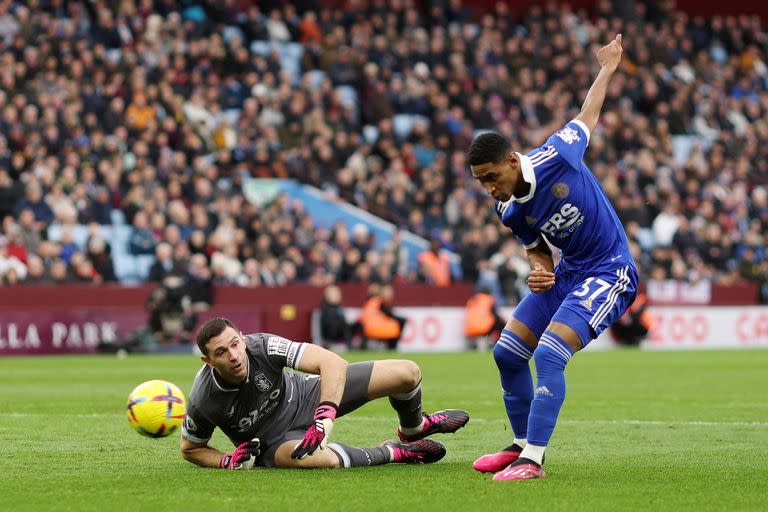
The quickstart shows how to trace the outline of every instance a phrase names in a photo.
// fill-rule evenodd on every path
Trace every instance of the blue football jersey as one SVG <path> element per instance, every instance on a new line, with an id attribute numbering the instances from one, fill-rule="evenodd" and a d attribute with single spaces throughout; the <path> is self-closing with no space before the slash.
<path id="1" fill-rule="evenodd" d="M 624 229 L 609 200 L 598 181 L 582 159 L 589 141 L 589 131 L 582 121 L 573 120 L 546 140 L 545 144 L 520 157 L 523 177 L 531 186 L 527 196 L 520 198 L 513 197 L 505 202 L 496 202 L 496 212 L 503 224 L 510 228 L 526 248 L 536 247 L 542 233 L 549 242 L 561 251 L 560 267 L 564 270 L 607 270 L 634 264 Z"/>

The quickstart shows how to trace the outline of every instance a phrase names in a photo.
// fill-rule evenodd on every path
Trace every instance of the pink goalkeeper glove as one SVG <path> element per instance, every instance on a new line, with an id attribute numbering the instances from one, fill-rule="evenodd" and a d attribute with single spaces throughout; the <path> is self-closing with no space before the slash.
<path id="1" fill-rule="evenodd" d="M 221 459 L 219 465 L 222 469 L 234 470 L 249 469 L 253 467 L 257 457 L 260 453 L 260 441 L 258 437 L 237 446 L 233 453 L 224 453 Z"/>
<path id="2" fill-rule="evenodd" d="M 338 406 L 331 402 L 321 402 L 316 410 L 314 417 L 314 423 L 307 431 L 302 441 L 296 447 L 290 456 L 295 459 L 302 459 L 308 455 L 312 455 L 318 448 L 323 449 L 326 445 L 332 431 L 334 421 L 337 415 Z"/>

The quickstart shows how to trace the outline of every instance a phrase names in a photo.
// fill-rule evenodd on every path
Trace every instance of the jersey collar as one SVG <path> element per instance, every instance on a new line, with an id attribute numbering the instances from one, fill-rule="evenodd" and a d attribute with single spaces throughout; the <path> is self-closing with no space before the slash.
<path id="1" fill-rule="evenodd" d="M 536 188 L 536 177 L 533 166 L 529 157 L 525 155 L 515 152 L 520 162 L 522 175 L 524 181 L 530 184 L 530 188 L 529 193 L 525 196 L 517 199 L 514 195 L 507 201 L 502 204 L 505 209 L 513 202 L 524 203 L 530 200 L 534 195 Z"/>
<path id="2" fill-rule="evenodd" d="M 250 353 L 247 353 L 246 361 L 247 365 L 247 372 L 245 381 L 239 386 L 234 388 L 226 387 L 218 381 L 214 368 L 208 367 L 210 371 L 212 379 L 217 388 L 222 391 L 227 392 L 231 392 L 238 391 L 241 386 L 250 382 Z"/>

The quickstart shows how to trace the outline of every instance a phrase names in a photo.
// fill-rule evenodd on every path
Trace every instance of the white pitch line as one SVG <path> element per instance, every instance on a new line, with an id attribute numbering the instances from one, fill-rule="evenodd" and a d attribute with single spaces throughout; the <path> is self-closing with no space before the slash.
<path id="1" fill-rule="evenodd" d="M 689 421 L 667 420 L 647 420 L 625 419 L 606 420 L 598 419 L 591 420 L 587 419 L 561 419 L 557 424 L 589 424 L 622 425 L 672 426 L 713 427 L 727 426 L 734 427 L 751 427 L 768 428 L 768 422 L 728 421 Z M 58 416 L 78 418 L 115 418 L 124 416 L 125 413 L 34 413 L 10 412 L 12 413 L 0 413 L 0 418 L 54 417 Z M 342 422 L 382 422 L 382 417 L 354 415 L 343 417 Z M 496 419 L 490 420 L 483 418 L 471 418 L 470 423 L 506 423 L 505 419 Z M 393 415 L 392 421 L 396 421 Z"/>

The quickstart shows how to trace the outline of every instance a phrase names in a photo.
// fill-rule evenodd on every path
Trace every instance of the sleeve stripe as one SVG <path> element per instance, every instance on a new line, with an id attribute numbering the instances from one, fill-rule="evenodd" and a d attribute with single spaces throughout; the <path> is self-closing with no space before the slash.
<path id="1" fill-rule="evenodd" d="M 292 342 L 292 346 L 287 359 L 287 363 L 291 368 L 298 369 L 300 364 L 301 358 L 305 349 L 305 343 Z"/>
<path id="2" fill-rule="evenodd" d="M 198 438 L 190 434 L 189 433 L 183 423 L 182 425 L 182 431 L 181 433 L 183 437 L 194 443 L 202 444 L 206 444 L 211 438 L 212 437 L 209 437 L 205 439 Z"/>
<path id="3" fill-rule="evenodd" d="M 587 141 L 586 145 L 589 145 L 590 137 L 590 132 L 586 125 L 581 120 L 575 119 L 570 122 L 572 122 L 576 124 L 582 129 L 586 136 L 587 140 Z"/>
<path id="4" fill-rule="evenodd" d="M 540 241 L 541 243 L 541 239 L 540 237 L 530 244 L 524 244 L 524 248 L 527 250 L 533 249 L 534 248 L 539 245 Z"/>

